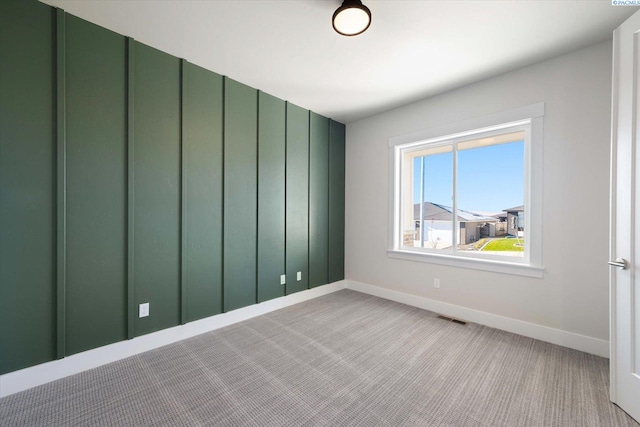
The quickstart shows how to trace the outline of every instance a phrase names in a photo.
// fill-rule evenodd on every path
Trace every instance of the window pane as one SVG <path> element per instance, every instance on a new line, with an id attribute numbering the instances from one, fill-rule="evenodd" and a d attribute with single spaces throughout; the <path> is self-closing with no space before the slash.
<path id="1" fill-rule="evenodd" d="M 460 238 L 458 251 L 470 251 L 503 256 L 524 257 L 524 132 L 515 132 L 487 138 L 483 138 L 462 142 L 457 144 L 458 154 L 458 219 L 460 226 Z"/>
<path id="2" fill-rule="evenodd" d="M 422 150 L 410 154 L 414 156 L 412 161 L 413 169 L 411 184 L 412 190 L 412 227 L 404 227 L 412 232 L 412 238 L 405 238 L 405 245 L 443 251 L 451 251 L 453 243 L 453 216 L 452 212 L 453 178 L 453 151 L 452 146 L 446 146 Z"/>

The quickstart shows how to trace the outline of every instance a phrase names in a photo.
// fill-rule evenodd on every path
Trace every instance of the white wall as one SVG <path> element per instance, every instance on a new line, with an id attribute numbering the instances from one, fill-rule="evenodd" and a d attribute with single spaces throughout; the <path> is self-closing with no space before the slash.
<path id="1" fill-rule="evenodd" d="M 608 41 L 378 115 L 347 125 L 346 201 L 346 278 L 352 280 L 608 341 L 608 220 L 611 66 L 612 42 Z M 546 270 L 542 279 L 517 276 L 388 258 L 388 197 L 389 185 L 388 138 L 530 104 L 545 101 L 544 134 L 543 263 Z M 435 289 L 432 285 L 435 277 L 441 278 L 441 289 Z"/>

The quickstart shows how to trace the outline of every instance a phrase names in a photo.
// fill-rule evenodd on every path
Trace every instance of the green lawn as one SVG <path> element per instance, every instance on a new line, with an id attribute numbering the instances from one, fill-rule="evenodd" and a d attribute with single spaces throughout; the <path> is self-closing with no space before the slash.
<path id="1" fill-rule="evenodd" d="M 506 239 L 499 239 L 493 240 L 486 245 L 481 251 L 524 251 L 524 239 L 508 238 L 510 239 L 504 238 Z"/>

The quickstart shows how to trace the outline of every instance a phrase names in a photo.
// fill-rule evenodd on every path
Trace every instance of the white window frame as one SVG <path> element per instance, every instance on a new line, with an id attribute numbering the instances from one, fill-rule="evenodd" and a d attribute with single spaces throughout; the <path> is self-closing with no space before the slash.
<path id="1" fill-rule="evenodd" d="M 405 135 L 389 138 L 390 183 L 389 218 L 389 257 L 495 272 L 542 278 L 544 271 L 542 259 L 542 207 L 544 103 L 539 103 L 462 121 Z M 525 130 L 525 177 L 524 181 L 525 227 L 525 256 L 520 258 L 465 252 L 446 252 L 424 248 L 408 248 L 402 246 L 402 160 L 405 153 L 410 151 L 413 147 L 445 141 L 449 144 L 468 139 L 477 134 L 503 133 L 520 130 Z M 456 170 L 457 164 L 454 160 L 453 180 L 457 175 Z M 454 202 L 457 202 L 456 186 L 454 181 Z"/>

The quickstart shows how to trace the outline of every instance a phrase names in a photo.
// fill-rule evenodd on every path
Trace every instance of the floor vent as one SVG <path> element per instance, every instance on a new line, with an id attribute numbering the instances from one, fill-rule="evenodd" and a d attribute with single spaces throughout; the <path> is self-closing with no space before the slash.
<path id="1" fill-rule="evenodd" d="M 437 318 L 455 323 L 463 325 L 466 325 L 467 323 L 468 322 L 458 319 L 443 315 L 438 315 Z"/>

